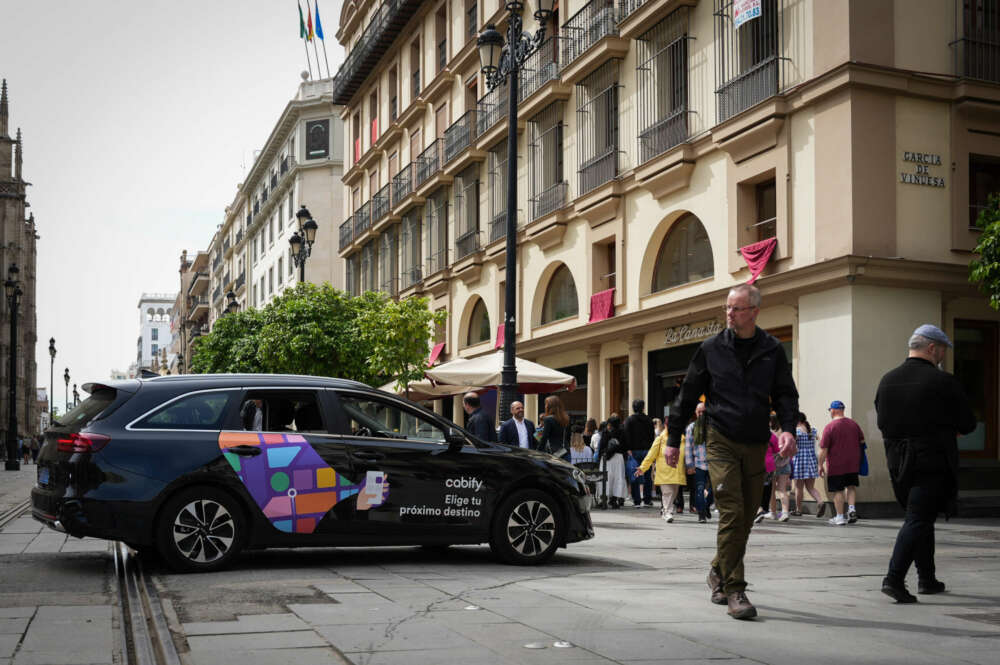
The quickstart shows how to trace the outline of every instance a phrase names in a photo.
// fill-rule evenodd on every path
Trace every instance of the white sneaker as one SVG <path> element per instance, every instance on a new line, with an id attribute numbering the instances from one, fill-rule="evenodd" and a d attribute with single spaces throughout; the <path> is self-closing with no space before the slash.
<path id="1" fill-rule="evenodd" d="M 672 523 L 674 520 L 674 514 L 669 512 L 663 516 L 664 521 L 668 523 Z"/>
<path id="2" fill-rule="evenodd" d="M 788 512 L 782 512 L 779 518 L 778 517 L 778 521 L 782 522 L 786 522 L 789 520 L 790 516 Z"/>
<path id="3" fill-rule="evenodd" d="M 828 520 L 828 524 L 836 526 L 842 526 L 848 523 L 846 519 L 845 519 L 843 515 L 838 515 Z"/>
<path id="4" fill-rule="evenodd" d="M 765 513 L 764 512 L 763 519 L 773 519 L 771 520 L 777 519 L 777 515 L 773 512 L 769 511 Z"/>

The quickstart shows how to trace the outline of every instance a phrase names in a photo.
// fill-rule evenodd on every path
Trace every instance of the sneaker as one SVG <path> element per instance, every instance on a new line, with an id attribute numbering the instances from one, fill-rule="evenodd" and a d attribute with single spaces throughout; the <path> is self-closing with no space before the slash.
<path id="1" fill-rule="evenodd" d="M 698 517 L 698 522 L 701 523 L 705 523 L 707 522 L 707 518 L 703 515 Z"/>
<path id="2" fill-rule="evenodd" d="M 946 587 L 944 583 L 936 579 L 927 581 L 919 580 L 918 583 L 918 594 L 937 594 L 945 591 Z"/>
<path id="3" fill-rule="evenodd" d="M 667 512 L 663 517 L 664 521 L 668 523 L 672 523 L 674 520 L 674 514 L 670 512 Z"/>
<path id="4" fill-rule="evenodd" d="M 754 519 L 754 524 L 758 524 L 762 522 L 763 521 L 765 517 L 765 513 L 761 512 L 758 512 L 758 513 Z"/>
<path id="5" fill-rule="evenodd" d="M 711 603 L 719 605 L 723 605 L 727 604 L 727 599 L 723 589 L 723 583 L 720 572 L 716 568 L 711 568 L 706 580 L 711 592 Z"/>
<path id="6" fill-rule="evenodd" d="M 880 592 L 892 598 L 899 604 L 910 604 L 918 602 L 917 597 L 909 593 L 904 584 L 900 584 L 892 583 L 888 578 L 884 578 Z"/>
<path id="7" fill-rule="evenodd" d="M 789 519 L 789 513 L 787 512 L 782 512 L 779 518 L 778 517 L 778 521 L 783 522 L 787 522 Z"/>
<path id="8" fill-rule="evenodd" d="M 765 513 L 764 514 L 762 519 L 768 519 L 777 520 L 777 515 L 773 512 L 769 511 Z"/>
<path id="9" fill-rule="evenodd" d="M 803 515 L 802 511 L 796 510 L 794 510 L 790 512 L 790 516 L 794 516 L 798 517 Z"/>
<path id="10" fill-rule="evenodd" d="M 757 613 L 756 609 L 749 600 L 744 591 L 739 591 L 728 594 L 726 598 L 728 606 L 727 613 L 735 619 L 750 619 L 756 617 Z"/>
<path id="11" fill-rule="evenodd" d="M 827 505 L 825 502 L 819 504 L 819 506 L 817 511 L 816 518 L 821 518 L 825 516 Z"/>
<path id="12" fill-rule="evenodd" d="M 838 526 L 846 525 L 848 522 L 843 515 L 838 515 L 828 520 L 828 524 Z"/>
<path id="13" fill-rule="evenodd" d="M 858 520 L 857 513 L 853 510 L 848 512 L 847 520 L 849 524 L 855 524 Z"/>
<path id="14" fill-rule="evenodd" d="M 694 506 L 690 506 L 689 509 L 689 513 L 693 514 L 697 514 L 697 510 Z"/>

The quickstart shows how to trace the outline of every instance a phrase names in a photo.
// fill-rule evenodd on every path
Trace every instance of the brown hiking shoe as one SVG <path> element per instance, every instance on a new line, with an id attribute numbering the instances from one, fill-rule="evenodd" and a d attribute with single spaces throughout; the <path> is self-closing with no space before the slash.
<path id="1" fill-rule="evenodd" d="M 720 572 L 716 568 L 711 568 L 706 581 L 711 591 L 711 603 L 719 605 L 723 605 L 727 603 L 726 596 L 723 590 L 723 583 Z"/>
<path id="2" fill-rule="evenodd" d="M 757 613 L 756 609 L 747 597 L 744 591 L 739 591 L 730 593 L 726 597 L 728 608 L 728 614 L 736 619 L 748 619 L 756 617 Z"/>

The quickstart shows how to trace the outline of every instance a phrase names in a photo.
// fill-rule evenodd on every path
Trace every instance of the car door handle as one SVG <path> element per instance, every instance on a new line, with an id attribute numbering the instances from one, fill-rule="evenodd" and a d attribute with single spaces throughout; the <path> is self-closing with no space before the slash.
<path id="1" fill-rule="evenodd" d="M 360 451 L 362 452 L 355 452 L 354 455 L 358 458 L 362 460 L 371 461 L 376 461 L 381 460 L 386 456 L 382 453 L 376 452 Z"/>
<path id="2" fill-rule="evenodd" d="M 257 446 L 245 445 L 240 445 L 238 446 L 233 446 L 226 449 L 229 452 L 242 456 L 255 456 L 259 455 L 263 452 L 261 448 Z"/>

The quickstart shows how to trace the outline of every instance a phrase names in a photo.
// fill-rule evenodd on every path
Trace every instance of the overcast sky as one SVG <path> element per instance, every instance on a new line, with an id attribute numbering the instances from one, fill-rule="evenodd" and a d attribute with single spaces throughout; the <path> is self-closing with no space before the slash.
<path id="1" fill-rule="evenodd" d="M 25 141 L 24 178 L 29 181 L 28 199 L 38 227 L 38 341 L 36 348 L 39 386 L 49 387 L 48 338 L 56 337 L 56 406 L 63 408 L 63 370 L 68 366 L 73 383 L 107 379 L 111 368 L 125 369 L 135 358 L 139 327 L 138 300 L 143 292 L 177 292 L 180 252 L 205 249 L 244 175 L 287 102 L 294 96 L 306 63 L 295 0 L 147 0 L 143 2 L 108 0 L 49 0 L 45 2 L 0 0 L 0 77 L 8 79 L 12 136 L 20 126 Z M 331 70 L 335 74 L 343 55 L 335 37 L 341 0 L 319 0 Z"/>

